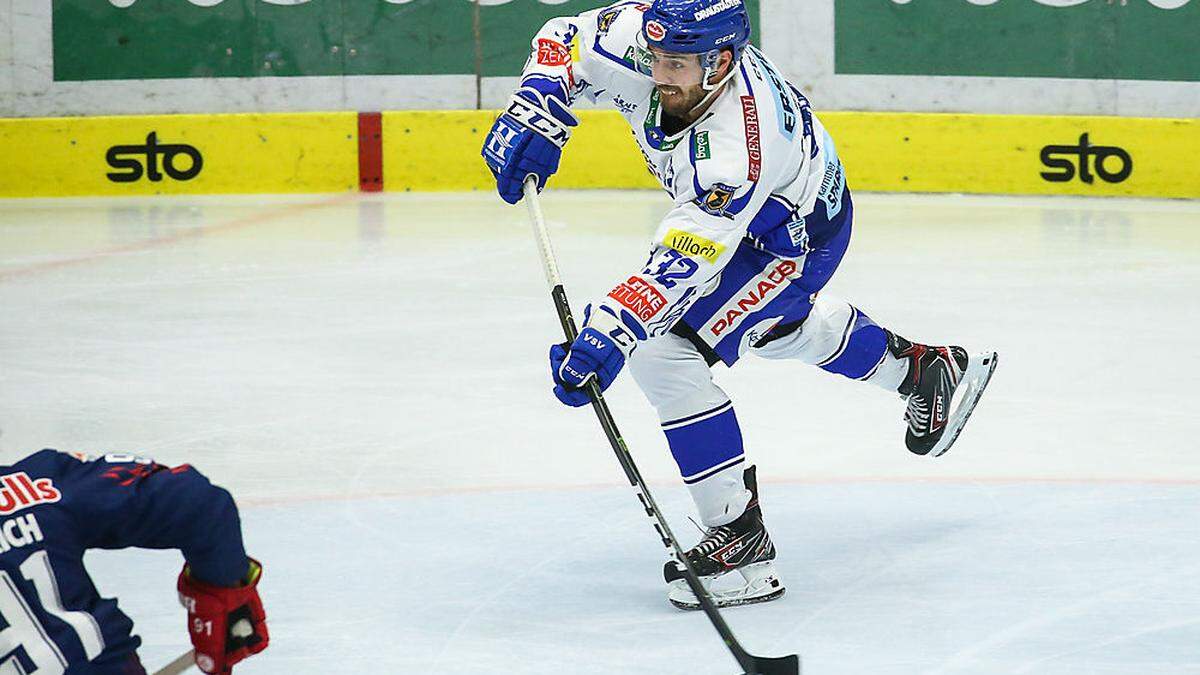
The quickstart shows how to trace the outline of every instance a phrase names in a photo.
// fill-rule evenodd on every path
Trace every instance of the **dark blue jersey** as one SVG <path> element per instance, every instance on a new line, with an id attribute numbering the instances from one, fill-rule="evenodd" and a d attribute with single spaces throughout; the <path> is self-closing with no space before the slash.
<path id="1" fill-rule="evenodd" d="M 141 640 L 132 634 L 133 622 L 117 608 L 117 601 L 100 597 L 82 562 L 85 550 L 133 547 L 181 550 L 195 577 L 212 584 L 234 586 L 246 575 L 248 563 L 243 546 L 238 512 L 231 496 L 188 465 L 173 468 L 122 454 L 96 459 L 44 449 L 10 466 L 0 464 L 0 673 L 115 675 L 138 671 L 135 654 Z M 172 584 L 173 578 L 149 582 Z"/>

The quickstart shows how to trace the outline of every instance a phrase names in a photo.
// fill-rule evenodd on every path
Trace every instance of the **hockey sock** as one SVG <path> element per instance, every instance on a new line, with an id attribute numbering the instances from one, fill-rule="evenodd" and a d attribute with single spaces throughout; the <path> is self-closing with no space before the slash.
<path id="1" fill-rule="evenodd" d="M 697 505 L 702 522 L 707 526 L 717 526 L 736 519 L 741 514 L 749 500 L 749 494 L 742 482 L 743 465 L 745 460 L 742 436 L 731 402 L 727 401 L 715 408 L 661 424 L 672 454 Z"/>

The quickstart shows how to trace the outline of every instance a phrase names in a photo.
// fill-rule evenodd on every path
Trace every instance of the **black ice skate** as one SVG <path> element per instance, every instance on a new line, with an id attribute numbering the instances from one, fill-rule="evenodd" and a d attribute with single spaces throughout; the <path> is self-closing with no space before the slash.
<path id="1" fill-rule="evenodd" d="M 898 391 L 908 401 L 904 418 L 908 425 L 905 441 L 909 451 L 921 455 L 940 456 L 949 450 L 972 413 L 990 379 L 998 361 L 996 352 L 986 352 L 970 355 L 959 346 L 935 347 L 913 343 L 895 334 L 889 334 L 889 349 L 896 358 L 909 359 L 909 372 Z"/>
<path id="2" fill-rule="evenodd" d="M 755 467 L 750 467 L 744 472 L 745 485 L 753 494 L 744 514 L 729 524 L 708 529 L 699 544 L 684 553 L 718 608 L 771 601 L 781 596 L 785 590 L 774 570 L 775 549 L 763 523 L 756 482 Z M 668 585 L 668 599 L 676 607 L 687 610 L 700 609 L 700 604 L 688 585 L 676 561 L 668 561 L 664 568 L 664 577 Z"/>

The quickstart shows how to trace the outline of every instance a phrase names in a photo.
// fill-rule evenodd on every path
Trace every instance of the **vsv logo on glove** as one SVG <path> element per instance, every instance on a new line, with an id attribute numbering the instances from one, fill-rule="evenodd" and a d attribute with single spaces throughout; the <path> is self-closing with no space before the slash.
<path id="1" fill-rule="evenodd" d="M 551 372 L 555 385 L 553 392 L 561 402 L 572 407 L 578 407 L 588 404 L 591 399 L 584 387 L 594 377 L 601 393 L 608 388 L 622 369 L 626 360 L 624 354 L 611 337 L 592 327 L 586 327 L 570 345 L 554 344 L 549 351 Z"/>

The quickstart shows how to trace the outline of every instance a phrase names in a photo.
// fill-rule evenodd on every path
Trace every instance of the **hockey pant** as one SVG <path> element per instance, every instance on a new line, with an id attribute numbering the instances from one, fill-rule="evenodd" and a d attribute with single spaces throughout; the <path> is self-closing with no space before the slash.
<path id="1" fill-rule="evenodd" d="M 799 259 L 779 259 L 744 242 L 722 274 L 721 282 L 690 309 L 673 332 L 642 342 L 628 364 L 635 380 L 657 412 L 671 452 L 695 502 L 703 525 L 713 527 L 729 523 L 742 514 L 751 496 L 743 483 L 745 460 L 742 436 L 731 400 L 713 380 L 711 366 L 720 360 L 731 366 L 746 352 L 768 359 L 795 359 L 853 379 L 868 381 L 894 393 L 906 374 L 907 365 L 887 352 L 887 333 L 864 313 L 844 301 L 819 293 L 839 265 L 849 242 L 850 226 L 848 222 L 836 236 Z M 758 304 L 741 300 L 754 296 Z"/>

